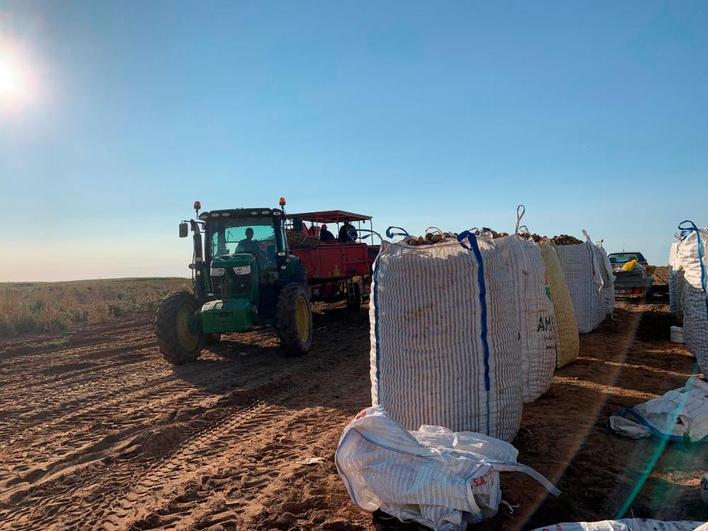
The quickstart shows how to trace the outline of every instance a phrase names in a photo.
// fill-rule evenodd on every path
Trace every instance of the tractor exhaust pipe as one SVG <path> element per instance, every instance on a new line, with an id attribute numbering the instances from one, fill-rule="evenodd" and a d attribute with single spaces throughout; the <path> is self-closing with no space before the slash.
<path id="1" fill-rule="evenodd" d="M 199 263 L 203 262 L 203 250 L 202 237 L 198 223 L 193 220 L 191 222 L 191 227 L 194 234 L 193 236 L 194 256 L 194 262 Z"/>
<path id="2" fill-rule="evenodd" d="M 202 236 L 199 225 L 196 221 L 191 220 L 191 226 L 193 233 L 193 264 L 189 267 L 194 270 L 196 275 L 194 283 L 195 296 L 200 303 L 207 299 L 207 295 L 211 292 L 209 273 L 209 265 L 204 263 L 204 256 Z"/>

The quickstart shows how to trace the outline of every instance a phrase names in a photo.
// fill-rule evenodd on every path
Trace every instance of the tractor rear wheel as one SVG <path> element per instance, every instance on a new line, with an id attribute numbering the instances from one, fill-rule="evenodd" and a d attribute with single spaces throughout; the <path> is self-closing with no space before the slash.
<path id="1" fill-rule="evenodd" d="M 160 351 L 165 359 L 173 365 L 180 365 L 197 360 L 204 344 L 204 336 L 201 332 L 197 318 L 198 305 L 196 299 L 190 292 L 180 291 L 169 295 L 162 300 L 156 314 L 155 323 L 155 331 Z"/>
<path id="2" fill-rule="evenodd" d="M 278 299 L 277 316 L 277 327 L 283 349 L 289 355 L 301 355 L 309 352 L 312 342 L 312 315 L 309 297 L 306 287 L 301 284 L 291 284 L 282 288 Z"/>

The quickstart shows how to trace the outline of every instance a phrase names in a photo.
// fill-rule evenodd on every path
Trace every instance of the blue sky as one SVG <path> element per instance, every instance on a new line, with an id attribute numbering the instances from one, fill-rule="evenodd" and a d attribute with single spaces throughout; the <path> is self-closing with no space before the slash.
<path id="1" fill-rule="evenodd" d="M 534 233 L 580 235 L 583 227 L 610 250 L 644 250 L 652 263 L 665 263 L 674 227 L 686 217 L 708 226 L 708 2 L 362 2 L 0 1 L 0 41 L 21 48 L 42 94 L 17 112 L 0 114 L 0 195 L 5 211 L 0 281 L 187 274 L 191 243 L 177 238 L 177 222 L 191 214 L 191 201 L 199 198 L 206 209 L 273 205 L 285 194 L 290 211 L 339 208 L 372 214 L 379 230 L 393 223 L 417 232 L 432 224 L 454 231 L 481 225 L 513 231 L 516 204 L 527 205 L 526 223 Z"/>

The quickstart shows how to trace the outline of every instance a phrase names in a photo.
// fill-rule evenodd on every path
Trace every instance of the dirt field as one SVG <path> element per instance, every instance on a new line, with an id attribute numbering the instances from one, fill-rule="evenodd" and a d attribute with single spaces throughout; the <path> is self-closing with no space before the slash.
<path id="1" fill-rule="evenodd" d="M 283 356 L 269 331 L 227 337 L 224 343 L 205 353 L 200 362 L 174 370 L 163 362 L 156 348 L 148 317 L 82 327 L 63 337 L 27 337 L 0 342 L 0 527 L 11 529 L 75 528 L 138 529 L 165 528 L 254 529 L 415 529 L 359 511 L 352 505 L 336 473 L 332 458 L 342 427 L 369 402 L 368 359 L 368 320 L 365 311 L 353 317 L 343 308 L 329 308 L 315 317 L 316 345 L 310 355 L 292 360 Z M 561 521 L 614 518 L 644 473 L 649 476 L 627 515 L 672 519 L 708 520 L 708 509 L 697 496 L 700 477 L 708 469 L 707 445 L 668 444 L 653 470 L 647 464 L 660 446 L 653 440 L 632 441 L 613 435 L 607 427 L 607 416 L 621 407 L 649 399 L 682 384 L 695 368 L 684 346 L 668 343 L 669 316 L 665 305 L 629 306 L 595 333 L 582 337 L 581 360 L 558 371 L 549 393 L 525 408 L 522 430 L 514 443 L 520 451 L 520 461 L 531 465 L 557 483 L 563 495 L 549 499 L 541 487 L 524 475 L 503 475 L 503 498 L 518 507 L 512 516 L 504 506 L 496 518 L 474 527 L 481 529 L 520 529 Z"/>

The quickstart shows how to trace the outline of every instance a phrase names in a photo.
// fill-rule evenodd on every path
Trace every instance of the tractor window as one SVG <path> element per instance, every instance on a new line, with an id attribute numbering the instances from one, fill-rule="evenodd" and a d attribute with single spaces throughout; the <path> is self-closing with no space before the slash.
<path id="1" fill-rule="evenodd" d="M 275 262 L 276 252 L 276 243 L 274 226 L 270 218 L 249 218 L 247 219 L 233 219 L 214 221 L 211 230 L 211 257 L 217 257 L 241 252 L 254 254 L 260 263 L 267 261 Z M 249 239 L 251 230 L 253 234 Z"/>

